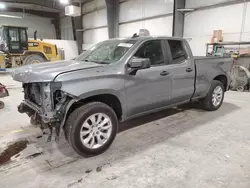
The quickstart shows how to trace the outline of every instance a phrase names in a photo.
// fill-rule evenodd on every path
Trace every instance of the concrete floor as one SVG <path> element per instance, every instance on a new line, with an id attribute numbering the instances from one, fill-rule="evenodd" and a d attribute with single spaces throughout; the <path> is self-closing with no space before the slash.
<path id="1" fill-rule="evenodd" d="M 26 149 L 21 152 L 17 157 L 13 156 L 11 161 L 0 167 L 0 187 L 31 188 L 37 187 L 42 188 L 52 187 L 63 188 L 88 188 L 92 187 L 113 188 L 121 187 L 128 188 L 132 187 L 183 188 L 250 188 L 250 93 L 227 92 L 222 108 L 215 112 L 207 112 L 197 109 L 178 110 L 174 109 L 165 111 L 131 121 L 121 125 L 121 130 L 111 148 L 102 155 L 91 158 L 82 158 L 76 155 L 63 139 L 58 143 L 46 143 L 47 136 L 39 137 L 42 135 L 39 129 L 31 126 L 26 115 L 22 115 L 17 112 L 16 107 L 22 99 L 20 85 L 12 81 L 7 77 L 0 77 L 1 82 L 9 84 L 11 97 L 3 99 L 6 103 L 6 108 L 0 111 L 0 153 L 11 142 L 23 139 L 28 139 L 29 143 Z M 41 155 L 28 156 L 42 152 Z"/>

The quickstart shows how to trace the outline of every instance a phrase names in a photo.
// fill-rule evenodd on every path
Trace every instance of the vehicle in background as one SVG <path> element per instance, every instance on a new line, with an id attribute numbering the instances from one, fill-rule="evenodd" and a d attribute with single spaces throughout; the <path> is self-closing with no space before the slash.
<path id="1" fill-rule="evenodd" d="M 27 31 L 28 27 L 11 26 L 3 25 L 0 29 L 0 51 L 3 53 L 0 53 L 0 68 L 3 69 L 8 68 L 12 68 L 17 66 L 34 64 L 35 63 L 39 63 L 47 61 L 51 61 L 62 60 L 64 57 L 63 51 L 61 49 L 57 49 L 56 45 L 46 42 L 41 41 L 43 40 L 37 40 L 36 35 L 37 31 L 35 31 L 34 36 L 34 40 L 28 40 Z"/>
<path id="2" fill-rule="evenodd" d="M 9 93 L 5 86 L 0 83 L 0 98 L 3 98 L 9 96 Z M 3 109 L 5 105 L 3 101 L 0 101 L 0 109 Z"/>
<path id="3" fill-rule="evenodd" d="M 46 63 L 16 69 L 12 76 L 15 80 L 23 83 L 24 93 L 24 100 L 18 108 L 20 113 L 27 113 L 31 118 L 33 124 L 38 125 L 42 128 L 56 129 L 57 138 L 64 132 L 67 140 L 77 153 L 83 156 L 94 156 L 100 154 L 109 148 L 117 133 L 119 122 L 182 104 L 197 101 L 201 102 L 201 107 L 207 110 L 212 111 L 219 109 L 223 102 L 225 92 L 230 82 L 229 77 L 232 62 L 231 58 L 215 57 L 193 57 L 191 50 L 187 41 L 181 38 L 165 37 L 141 37 L 136 35 L 132 38 L 124 39 L 113 39 L 102 42 L 94 46 L 74 60 L 50 64 Z"/>

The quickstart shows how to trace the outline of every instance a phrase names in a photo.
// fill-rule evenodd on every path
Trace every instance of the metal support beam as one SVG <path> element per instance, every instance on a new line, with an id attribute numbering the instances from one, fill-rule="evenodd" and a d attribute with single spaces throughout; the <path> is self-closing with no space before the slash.
<path id="1" fill-rule="evenodd" d="M 115 38 L 119 36 L 119 0 L 105 0 L 107 8 L 107 14 L 108 30 L 109 38 Z"/>
<path id="2" fill-rule="evenodd" d="M 43 11 L 52 12 L 61 12 L 63 10 L 64 6 L 59 3 L 55 4 L 54 3 L 52 0 L 41 0 L 37 1 L 31 0 L 4 0 L 8 8 L 21 8 L 30 9 L 30 7 L 32 7 L 34 11 L 35 10 L 43 9 Z"/>
<path id="3" fill-rule="evenodd" d="M 227 1 L 218 3 L 211 5 L 202 6 L 198 7 L 185 7 L 188 8 L 195 9 L 195 11 L 198 10 L 204 10 L 216 8 L 221 7 L 232 5 L 243 3 L 250 2 L 250 0 L 234 0 L 230 1 Z"/>
<path id="4" fill-rule="evenodd" d="M 54 18 L 52 21 L 53 26 L 54 25 L 56 33 L 56 39 L 61 39 L 60 23 L 60 14 L 58 13 Z"/>
<path id="5" fill-rule="evenodd" d="M 6 10 L 1 10 L 0 13 L 9 12 L 19 12 L 23 13 L 23 12 L 35 15 L 42 17 L 45 17 L 52 18 L 56 17 L 59 13 L 53 12 L 46 12 L 42 11 L 30 10 L 26 9 L 24 10 L 26 11 L 22 11 L 25 9 L 18 8 L 9 8 Z"/>
<path id="6" fill-rule="evenodd" d="M 74 37 L 77 43 L 78 49 L 78 50 L 79 55 L 82 51 L 83 37 L 83 32 L 79 31 L 77 31 L 75 30 L 82 29 L 82 16 L 78 16 L 80 17 L 74 17 L 73 20 L 73 29 Z"/>
<path id="7" fill-rule="evenodd" d="M 185 7 L 185 0 L 174 0 L 173 17 L 173 26 L 172 35 L 178 37 L 183 37 L 184 25 L 184 14 L 176 9 L 184 9 Z"/>
<path id="8" fill-rule="evenodd" d="M 83 31 L 76 31 L 78 30 L 82 30 L 83 24 L 83 16 L 81 15 L 82 16 L 75 17 L 73 18 L 72 27 L 73 25 L 73 30 L 74 40 L 76 40 L 78 49 L 78 53 L 79 55 L 82 51 L 83 39 Z M 82 11 L 82 3 L 80 3 L 77 5 L 81 7 L 81 13 Z"/>

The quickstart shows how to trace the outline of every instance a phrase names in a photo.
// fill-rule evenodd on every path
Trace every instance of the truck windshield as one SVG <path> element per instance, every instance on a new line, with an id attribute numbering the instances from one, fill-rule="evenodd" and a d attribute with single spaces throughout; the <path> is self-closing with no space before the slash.
<path id="1" fill-rule="evenodd" d="M 106 41 L 99 43 L 82 54 L 75 59 L 81 61 L 86 61 L 98 63 L 103 64 L 109 64 L 114 63 L 120 60 L 125 54 L 136 42 L 136 40 L 110 40 Z"/>

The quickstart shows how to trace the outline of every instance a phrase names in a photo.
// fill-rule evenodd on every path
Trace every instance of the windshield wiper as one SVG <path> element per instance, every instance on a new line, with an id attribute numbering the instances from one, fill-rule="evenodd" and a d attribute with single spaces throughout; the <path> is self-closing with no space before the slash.
<path id="1" fill-rule="evenodd" d="M 95 61 L 87 59 L 84 59 L 86 60 L 82 60 L 88 62 L 93 62 L 99 64 L 110 64 L 110 63 L 102 61 Z"/>
<path id="2" fill-rule="evenodd" d="M 101 64 L 109 64 L 111 63 L 105 62 L 96 62 L 94 63 Z"/>

